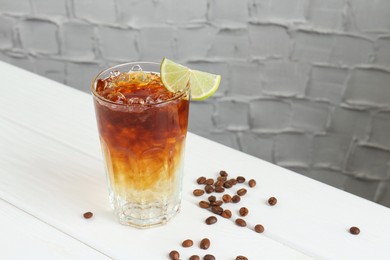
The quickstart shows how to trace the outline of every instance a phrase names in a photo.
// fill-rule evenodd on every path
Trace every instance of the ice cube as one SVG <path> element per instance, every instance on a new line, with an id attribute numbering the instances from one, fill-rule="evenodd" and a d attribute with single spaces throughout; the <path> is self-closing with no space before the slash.
<path id="1" fill-rule="evenodd" d="M 118 76 L 119 74 L 120 76 L 120 71 L 114 70 L 116 71 L 112 71 L 108 74 L 110 74 L 110 78 L 113 78 Z"/>
<path id="2" fill-rule="evenodd" d="M 145 100 L 139 97 L 130 97 L 132 98 L 128 98 L 127 101 L 127 102 L 129 105 L 138 104 L 142 105 L 145 104 Z"/>
<path id="3" fill-rule="evenodd" d="M 133 81 L 135 83 L 142 83 L 146 84 L 150 82 L 150 74 L 146 73 L 142 71 L 138 71 L 140 72 L 132 72 L 131 75 L 131 81 Z"/>
<path id="4" fill-rule="evenodd" d="M 171 97 L 167 94 L 160 94 L 157 98 L 156 101 L 159 102 L 157 103 L 162 102 L 167 100 Z"/>
<path id="5" fill-rule="evenodd" d="M 116 86 L 115 82 L 109 81 L 111 82 L 107 82 L 107 85 L 106 83 L 105 89 L 108 89 L 116 87 Z"/>
<path id="6" fill-rule="evenodd" d="M 130 70 L 129 72 L 134 72 L 143 71 L 141 66 L 139 65 L 134 65 Z"/>
<path id="7" fill-rule="evenodd" d="M 121 73 L 116 79 L 117 82 L 123 81 L 124 82 L 130 82 L 130 75 L 127 73 Z"/>
<path id="8" fill-rule="evenodd" d="M 155 99 L 151 96 L 147 96 L 149 97 L 146 97 L 145 103 L 151 105 L 151 104 L 155 104 L 156 103 Z"/>
<path id="9" fill-rule="evenodd" d="M 117 92 L 115 93 L 111 93 L 107 95 L 107 98 L 112 101 L 118 104 L 125 104 L 126 100 L 126 98 L 121 92 Z"/>
<path id="10" fill-rule="evenodd" d="M 100 92 L 101 91 L 105 90 L 107 86 L 107 81 L 99 79 L 98 79 L 96 83 L 96 91 Z"/>
<path id="11" fill-rule="evenodd" d="M 150 73 L 145 73 L 140 65 L 134 65 L 130 70 L 128 74 L 131 75 L 131 80 L 136 82 L 139 83 L 148 83 L 151 81 L 151 77 Z"/>

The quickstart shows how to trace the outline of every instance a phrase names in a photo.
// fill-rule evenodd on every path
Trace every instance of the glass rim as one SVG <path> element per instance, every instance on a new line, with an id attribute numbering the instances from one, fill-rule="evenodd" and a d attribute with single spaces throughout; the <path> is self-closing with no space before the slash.
<path id="1" fill-rule="evenodd" d="M 160 66 L 160 63 L 154 62 L 128 62 L 124 63 L 121 63 L 104 69 L 97 74 L 92 80 L 90 90 L 94 97 L 103 102 L 114 105 L 119 106 L 128 107 L 141 106 L 145 106 L 152 107 L 158 105 L 163 104 L 179 99 L 185 95 L 186 93 L 190 91 L 190 88 L 189 83 L 184 90 L 176 94 L 172 97 L 166 100 L 165 100 L 151 104 L 120 104 L 104 98 L 97 93 L 96 91 L 96 87 L 97 81 L 101 75 L 107 72 L 112 71 L 116 68 L 118 68 L 131 65 L 140 65 L 144 64 L 151 65 Z M 160 72 L 150 71 L 146 70 L 145 72 L 151 72 L 155 73 L 160 74 Z"/>

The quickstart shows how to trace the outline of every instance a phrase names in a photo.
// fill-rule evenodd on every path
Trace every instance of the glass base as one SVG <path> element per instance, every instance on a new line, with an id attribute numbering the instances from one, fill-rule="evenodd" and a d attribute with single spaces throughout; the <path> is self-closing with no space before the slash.
<path id="1" fill-rule="evenodd" d="M 127 203 L 119 207 L 114 207 L 115 214 L 120 224 L 125 225 L 132 226 L 140 229 L 144 229 L 163 225 L 170 221 L 180 210 L 180 203 L 173 207 L 171 203 L 164 203 L 160 202 L 160 203 L 147 204 Z"/>

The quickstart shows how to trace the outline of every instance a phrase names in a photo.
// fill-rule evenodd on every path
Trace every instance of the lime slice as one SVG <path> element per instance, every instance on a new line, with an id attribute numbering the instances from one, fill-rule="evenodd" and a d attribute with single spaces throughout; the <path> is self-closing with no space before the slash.
<path id="1" fill-rule="evenodd" d="M 203 100 L 209 97 L 214 94 L 220 85 L 221 77 L 220 75 L 216 75 L 205 72 L 190 69 L 165 58 L 161 61 L 160 71 L 160 75 L 162 82 L 167 89 L 171 92 L 178 92 L 184 90 L 189 83 L 190 86 L 192 100 Z"/>

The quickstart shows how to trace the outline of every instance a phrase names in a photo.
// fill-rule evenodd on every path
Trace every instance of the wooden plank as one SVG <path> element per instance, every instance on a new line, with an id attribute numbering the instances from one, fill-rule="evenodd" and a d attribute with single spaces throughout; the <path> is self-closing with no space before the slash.
<path id="1" fill-rule="evenodd" d="M 249 197 L 243 197 L 240 205 L 231 205 L 232 211 L 237 213 L 239 207 L 245 206 L 251 211 L 246 218 L 249 227 L 253 227 L 257 223 L 263 224 L 266 229 L 264 235 L 316 258 L 323 259 L 371 259 L 375 254 L 375 259 L 388 259 L 390 255 L 390 248 L 387 243 L 390 239 L 390 209 L 380 205 L 282 168 L 219 144 L 210 145 L 209 140 L 196 136 L 190 136 L 191 149 L 186 159 L 186 165 L 196 166 L 196 174 L 205 174 L 213 169 L 224 169 L 234 176 L 243 175 L 248 179 L 254 178 L 257 182 L 257 186 L 252 189 L 247 187 Z M 362 232 L 357 236 L 350 234 L 348 230 L 352 226 L 358 226 Z M 279 201 L 274 207 L 268 205 L 267 201 L 270 196 L 275 196 Z M 198 185 L 192 185 L 189 189 L 194 189 Z M 187 173 L 192 171 L 187 169 Z"/>
<path id="2" fill-rule="evenodd" d="M 1 259 L 76 259 L 110 259 L 110 258 L 92 248 L 46 224 L 28 214 L 1 200 L 0 201 L 0 231 L 1 229 L 0 241 L 2 249 L 0 252 Z"/>
<path id="3" fill-rule="evenodd" d="M 260 236 L 247 231 L 243 236 L 237 232 L 237 228 L 227 220 L 223 219 L 210 229 L 210 235 L 225 237 L 239 241 L 246 241 L 247 237 L 254 239 L 268 238 L 301 251 L 308 255 L 324 259 L 369 259 L 374 255 L 379 259 L 388 259 L 390 252 L 387 242 L 390 238 L 390 209 L 307 178 L 292 172 L 189 133 L 187 142 L 184 187 L 184 200 L 182 212 L 172 224 L 157 229 L 142 231 L 124 228 L 114 222 L 107 203 L 104 179 L 91 96 L 13 67 L 0 62 L 0 70 L 6 71 L 5 80 L 13 83 L 13 89 L 8 89 L 7 85 L 0 85 L 0 117 L 6 118 L 0 122 L 0 136 L 3 132 L 3 124 L 10 127 L 9 134 L 2 137 L 7 142 L 5 147 L 13 151 L 13 155 L 2 152 L 1 164 L 8 163 L 6 167 L 0 167 L 13 173 L 0 172 L 4 177 L 4 183 L 0 183 L 0 197 L 6 197 L 38 217 L 73 234 L 77 234 L 80 239 L 99 249 L 104 248 L 119 255 L 122 247 L 114 246 L 112 251 L 98 239 L 105 239 L 99 234 L 114 234 L 125 238 L 124 242 L 132 245 L 131 249 L 144 247 L 147 241 L 158 243 L 165 241 L 164 245 L 177 245 L 182 236 L 201 235 L 205 227 L 199 220 L 207 214 L 196 206 L 198 199 L 191 196 L 191 191 L 196 188 L 195 179 L 200 175 L 215 176 L 219 169 L 225 169 L 234 176 L 244 175 L 248 178 L 255 178 L 259 185 L 242 201 L 252 212 L 247 218 L 250 227 L 259 222 L 266 226 L 266 232 Z M 100 217 L 93 220 L 99 229 L 87 228 L 84 220 L 79 219 L 79 214 L 87 208 L 95 210 Z M 280 201 L 274 208 L 264 203 L 269 196 L 276 196 Z M 362 233 L 358 236 L 352 236 L 347 229 L 353 225 L 359 226 Z M 166 250 L 159 247 L 155 255 L 161 256 Z M 16 110 L 14 98 L 19 96 L 21 101 Z M 19 152 L 27 144 L 31 148 L 24 153 Z M 21 177 L 29 179 L 20 186 L 18 182 Z M 121 241 L 111 238 L 111 242 L 120 244 L 124 247 Z M 37 178 L 26 176 L 26 172 L 34 173 Z M 72 208 L 73 212 L 65 211 L 60 207 Z M 47 201 L 54 209 L 45 209 Z M 134 241 L 126 236 L 137 237 Z M 25 82 L 29 82 L 27 92 Z M 150 240 L 150 236 L 160 238 Z M 228 246 L 232 254 L 236 252 Z M 37 157 L 30 158 L 35 152 Z M 252 259 L 257 259 L 256 255 L 252 255 Z M 267 251 L 267 246 L 260 248 Z M 190 229 L 182 228 L 191 225 Z M 62 202 L 61 207 L 55 205 Z M 246 247 L 240 242 L 240 246 Z"/>
<path id="4" fill-rule="evenodd" d="M 213 241 L 213 249 L 207 252 L 217 254 L 221 259 L 232 258 L 239 254 L 245 254 L 252 259 L 259 257 L 278 259 L 289 259 L 293 258 L 306 259 L 310 258 L 295 250 L 249 230 L 243 230 L 234 225 L 217 225 L 208 229 L 203 220 L 210 213 L 200 210 L 196 203 L 189 202 L 189 194 L 185 194 L 185 199 L 181 212 L 171 224 L 161 227 L 148 230 L 140 230 L 118 224 L 113 217 L 111 210 L 108 204 L 105 179 L 101 162 L 93 157 L 85 155 L 46 137 L 18 126 L 4 119 L 0 119 L 2 130 L 0 136 L 0 146 L 10 148 L 0 152 L 0 177 L 2 181 L 0 185 L 0 197 L 6 200 L 52 226 L 115 259 L 161 259 L 165 256 L 174 248 L 180 251 L 180 242 L 189 237 L 199 241 L 202 237 L 209 237 Z M 96 214 L 93 218 L 88 220 L 82 218 L 82 213 L 90 210 Z M 204 253 L 204 251 L 194 248 L 193 251 L 183 251 L 183 255 L 188 255 L 195 252 Z M 189 183 L 192 177 L 184 182 Z"/>

